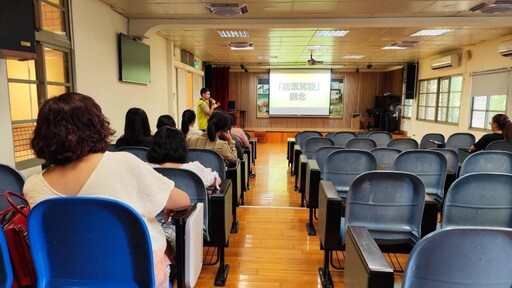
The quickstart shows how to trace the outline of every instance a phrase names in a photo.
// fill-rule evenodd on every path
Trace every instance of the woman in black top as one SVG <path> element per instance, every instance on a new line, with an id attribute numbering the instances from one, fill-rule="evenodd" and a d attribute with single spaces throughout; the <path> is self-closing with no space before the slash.
<path id="1" fill-rule="evenodd" d="M 148 118 L 146 112 L 140 108 L 130 108 L 127 112 L 125 118 L 125 122 L 124 133 L 116 142 L 115 147 L 116 149 L 123 146 L 141 146 L 145 147 L 150 148 L 152 143 L 152 137 Z"/>
<path id="2" fill-rule="evenodd" d="M 490 125 L 493 133 L 487 134 L 483 136 L 474 144 L 470 147 L 470 151 L 473 152 L 484 150 L 487 146 L 489 144 L 494 141 L 501 140 L 512 141 L 512 124 L 508 117 L 504 114 L 495 114 L 492 118 Z"/>

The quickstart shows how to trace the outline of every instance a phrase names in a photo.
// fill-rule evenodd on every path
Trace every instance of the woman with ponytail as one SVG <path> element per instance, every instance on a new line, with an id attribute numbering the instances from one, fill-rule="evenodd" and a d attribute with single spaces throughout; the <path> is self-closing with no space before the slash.
<path id="1" fill-rule="evenodd" d="M 234 163 L 237 161 L 237 151 L 235 146 L 235 142 L 230 134 L 231 122 L 230 118 L 226 112 L 222 111 L 214 111 L 208 120 L 207 131 L 200 135 L 192 135 L 186 138 L 187 148 L 193 148 L 210 149 L 216 151 L 223 157 L 225 162 Z"/>
<path id="2" fill-rule="evenodd" d="M 200 135 L 204 133 L 201 130 L 194 128 L 194 126 L 196 122 L 196 115 L 194 111 L 190 109 L 186 109 L 188 110 L 183 111 L 182 115 L 181 130 L 183 134 L 187 137 L 191 135 Z"/>
<path id="3" fill-rule="evenodd" d="M 509 119 L 505 114 L 495 114 L 492 118 L 490 125 L 493 132 L 485 135 L 480 138 L 475 144 L 470 147 L 470 151 L 473 152 L 484 150 L 491 142 L 499 140 L 512 141 L 512 123 Z"/>

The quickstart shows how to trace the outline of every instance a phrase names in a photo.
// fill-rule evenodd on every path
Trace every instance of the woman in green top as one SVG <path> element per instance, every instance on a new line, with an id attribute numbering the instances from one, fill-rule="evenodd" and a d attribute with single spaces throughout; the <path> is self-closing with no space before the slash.
<path id="1" fill-rule="evenodd" d="M 208 119 L 216 108 L 220 106 L 220 103 L 218 103 L 212 98 L 210 98 L 210 90 L 207 88 L 202 88 L 200 91 L 201 97 L 198 102 L 197 113 L 198 128 L 204 131 L 207 127 Z"/>

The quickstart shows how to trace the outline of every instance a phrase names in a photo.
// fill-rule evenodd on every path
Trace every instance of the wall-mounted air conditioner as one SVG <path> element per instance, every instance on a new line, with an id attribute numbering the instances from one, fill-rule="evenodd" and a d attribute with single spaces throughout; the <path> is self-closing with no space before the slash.
<path id="1" fill-rule="evenodd" d="M 501 42 L 499 45 L 499 50 L 498 50 L 500 54 L 501 55 L 505 57 L 512 57 L 512 40 L 508 40 L 510 41 Z"/>
<path id="2" fill-rule="evenodd" d="M 453 54 L 436 59 L 433 60 L 431 65 L 431 69 L 435 70 L 440 69 L 454 67 L 459 67 L 461 64 L 461 55 L 460 53 L 456 53 L 454 54 Z"/>

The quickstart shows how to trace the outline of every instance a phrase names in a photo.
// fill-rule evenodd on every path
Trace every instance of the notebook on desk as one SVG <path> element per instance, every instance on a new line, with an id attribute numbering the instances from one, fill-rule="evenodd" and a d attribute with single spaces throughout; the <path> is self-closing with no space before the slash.
<path id="1" fill-rule="evenodd" d="M 465 160 L 471 153 L 469 149 L 467 148 L 458 148 L 458 158 L 459 164 L 462 164 Z"/>

